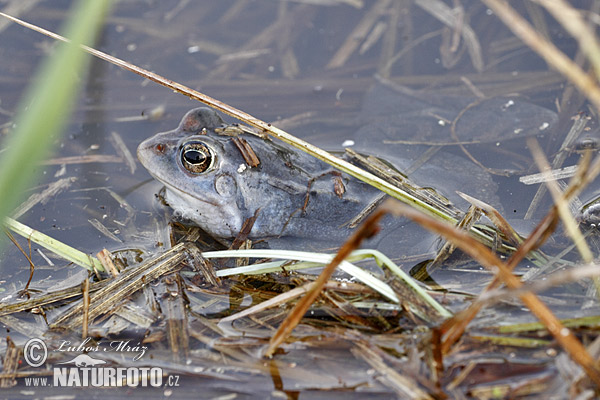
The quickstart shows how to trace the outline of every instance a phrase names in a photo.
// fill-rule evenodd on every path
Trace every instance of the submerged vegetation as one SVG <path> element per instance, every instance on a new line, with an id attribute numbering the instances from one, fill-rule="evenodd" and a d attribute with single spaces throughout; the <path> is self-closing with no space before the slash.
<path id="1" fill-rule="evenodd" d="M 505 1 L 484 0 L 489 10 L 473 5 L 473 12 L 454 3 L 454 8 L 438 0 L 415 0 L 405 9 L 399 1 L 350 2 L 359 12 L 356 25 L 326 65 L 328 71 L 338 71 L 381 41 L 376 79 L 392 87 L 420 77 L 395 76 L 398 60 L 415 55 L 411 49 L 433 37 L 443 36 L 441 63 L 450 71 L 463 55 L 474 76 L 458 72 L 459 79 L 477 99 L 450 122 L 436 114 L 440 125 L 449 124 L 454 137 L 442 139 L 460 148 L 488 173 L 515 175 L 511 164 L 489 169 L 454 135 L 461 115 L 495 92 L 502 94 L 520 91 L 509 77 L 493 86 L 484 81 L 492 62 L 486 62 L 477 30 L 471 26 L 475 15 L 498 15 L 522 41 L 541 55 L 549 67 L 564 74 L 567 81 L 560 103 L 555 142 L 562 143 L 550 163 L 535 140 L 526 142 L 542 175 L 534 178 L 528 164 L 520 173 L 545 184 L 554 202 L 527 236 L 512 227 L 509 214 L 470 196 L 462 196 L 471 206 L 469 212 L 457 214 L 429 190 L 412 184 L 398 185 L 399 178 L 366 160 L 369 173 L 296 138 L 277 127 L 308 119 L 307 127 L 320 118 L 301 113 L 273 124 L 106 53 L 83 46 L 89 53 L 237 118 L 243 130 L 266 133 L 309 153 L 401 200 L 405 205 L 388 199 L 369 216 L 336 254 L 250 248 L 254 244 L 242 235 L 225 251 L 222 241 L 215 241 L 196 228 L 154 219 L 147 225 L 160 226 L 158 234 L 137 230 L 136 213 L 126 200 L 108 186 L 103 187 L 125 215 L 115 220 L 122 231 L 108 228 L 103 217 L 87 219 L 93 227 L 119 246 L 93 257 L 7 218 L 6 226 L 28 240 L 29 251 L 21 250 L 33 272 L 26 287 L 14 287 L 0 304 L 0 320 L 17 339 L 0 343 L 6 352 L 0 386 L 11 387 L 37 372 L 32 367 L 18 367 L 19 352 L 13 350 L 33 335 L 44 336 L 50 348 L 65 340 L 91 337 L 96 342 L 135 337 L 152 355 L 142 361 L 190 378 L 182 381 L 180 391 L 194 393 L 200 384 L 208 395 L 275 393 L 295 399 L 302 392 L 351 391 L 360 395 L 403 398 L 514 398 L 527 396 L 593 396 L 600 388 L 597 295 L 600 285 L 593 254 L 599 250 L 595 230 L 581 231 L 570 205 L 600 171 L 600 159 L 594 159 L 587 145 L 577 166 L 569 170 L 570 183 L 559 188 L 554 177 L 568 156 L 575 153 L 575 140 L 589 134 L 588 118 L 568 108 L 581 92 L 592 106 L 592 119 L 598 120 L 598 50 L 592 23 L 598 18 L 596 9 L 578 10 L 564 2 L 528 2 L 525 8 L 535 27 L 521 17 Z M 312 14 L 318 20 L 319 7 L 351 7 L 327 1 L 315 5 L 279 3 L 277 19 L 256 37 L 234 51 L 199 39 L 187 48 L 220 55 L 212 70 L 205 72 L 209 78 L 222 75 L 239 86 L 253 76 L 238 66 L 276 50 L 281 58 L 281 77 L 292 80 L 300 67 L 291 47 L 282 50 L 277 38 L 289 45 L 304 25 L 287 31 L 290 21 Z M 48 121 L 66 114 L 66 107 L 55 110 L 42 100 L 58 88 L 49 86 L 32 95 L 28 112 L 20 112 L 16 128 L 46 135 L 15 141 L 26 136 L 15 130 L 1 152 L 4 176 L 0 177 L 0 215 L 11 214 L 28 180 L 14 172 L 25 157 L 42 158 L 56 139 Z M 365 239 L 377 234 L 377 222 L 387 214 L 408 218 L 441 238 L 439 250 L 416 259 L 413 254 L 383 254 L 376 250 L 356 250 Z M 88 270 L 84 274 L 69 272 L 59 288 L 55 279 L 36 285 L 31 241 Z M 399 28 L 416 8 L 442 22 L 441 29 L 413 39 L 409 46 L 398 46 Z M 581 56 L 570 58 L 552 44 L 551 14 L 577 40 Z M 76 89 L 75 73 L 65 73 L 57 64 L 42 73 L 44 85 L 53 80 L 50 70 L 72 78 L 64 93 L 66 105 Z M 110 134 L 121 163 L 132 155 L 115 131 Z M 542 213 L 542 184 L 523 219 Z M 220 23 L 236 17 L 246 6 L 242 1 L 231 6 L 220 16 Z M 116 366 L 136 366 L 119 354 L 102 354 L 103 359 Z M 524 52 L 514 36 L 496 45 Z M 556 73 L 538 75 L 557 85 L 565 83 Z M 561 220 L 570 241 L 553 234 Z M 348 75 L 361 68 L 371 71 L 374 63 L 350 66 Z M 90 43 L 68 30 L 66 36 L 78 43 Z M 324 266 L 319 275 L 300 271 Z M 445 282 L 443 272 L 460 272 Z M 171 247 L 168 251 L 148 251 L 151 247 Z M 47 363 L 64 361 L 56 353 Z M 418 282 L 404 271 L 412 267 Z M 77 18 L 84 26 L 92 23 L 83 17 Z M 524 164 L 522 155 L 510 163 Z M 146 247 L 135 249 L 142 237 Z M 71 68 L 78 64 L 70 58 L 66 61 Z M 44 114 L 43 121 L 28 116 Z M 547 240 L 559 244 L 542 247 Z M 61 190 L 44 192 L 51 197 Z"/>

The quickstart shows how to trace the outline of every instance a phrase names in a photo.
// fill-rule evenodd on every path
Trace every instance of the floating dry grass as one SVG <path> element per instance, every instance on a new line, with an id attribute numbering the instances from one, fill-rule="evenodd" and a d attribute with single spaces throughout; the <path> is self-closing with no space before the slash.
<path id="1" fill-rule="evenodd" d="M 486 5 L 491 8 L 494 12 L 513 32 L 518 37 L 541 56 L 545 61 L 558 71 L 571 82 L 587 97 L 597 110 L 600 110 L 600 88 L 597 84 L 597 80 L 588 74 L 578 65 L 557 48 L 556 46 L 534 30 L 529 23 L 514 10 L 508 3 L 495 0 L 483 0 Z M 596 65 L 595 68 L 596 71 L 600 70 Z M 589 50 L 591 46 L 584 46 Z M 590 44 L 590 39 L 585 41 Z M 555 2 L 557 7 L 559 2 Z M 553 6 L 553 11 L 557 8 Z"/>
<path id="2" fill-rule="evenodd" d="M 512 274 L 513 266 L 510 259 L 506 262 L 501 261 L 494 253 L 471 237 L 467 233 L 447 224 L 434 219 L 412 208 L 388 200 L 381 207 L 382 209 L 399 216 L 404 216 L 409 218 L 425 228 L 441 235 L 452 242 L 463 251 L 475 259 L 483 266 L 495 273 L 497 278 L 510 288 L 517 289 L 523 285 L 519 278 Z M 528 292 L 519 296 L 521 300 L 539 320 L 543 322 L 547 329 L 569 354 L 576 361 L 583 367 L 588 375 L 596 384 L 600 387 L 600 372 L 594 360 L 575 336 L 572 331 L 562 325 L 559 320 L 550 310 L 535 294 Z M 454 318 L 460 318 L 460 314 Z"/>
<path id="3" fill-rule="evenodd" d="M 484 68 L 484 64 L 481 50 L 481 46 L 478 38 L 474 31 L 464 18 L 460 11 L 464 12 L 463 7 L 451 8 L 441 0 L 416 0 L 415 3 L 420 7 L 447 26 L 455 31 L 457 35 L 460 35 L 466 44 L 473 66 L 476 70 L 481 72 Z"/>
<path id="4" fill-rule="evenodd" d="M 304 261 L 301 263 L 289 264 L 285 261 L 269 262 L 233 268 L 224 269 L 217 271 L 216 275 L 222 277 L 240 274 L 248 275 L 297 270 L 321 267 L 332 261 L 334 255 L 317 253 L 285 250 L 264 250 L 250 249 L 248 250 L 232 250 L 203 252 L 202 257 L 207 258 L 249 257 L 256 258 L 281 258 L 287 260 L 293 260 Z M 351 262 L 360 261 L 372 257 L 381 266 L 385 266 L 408 287 L 412 290 L 443 317 L 451 317 L 451 313 L 431 297 L 418 283 L 381 252 L 370 249 L 362 249 L 351 252 L 347 258 L 339 264 L 339 268 L 354 278 L 362 282 L 392 301 L 397 303 L 400 301 L 392 289 L 384 282 L 378 279 L 369 273 L 355 266 Z"/>
<path id="5" fill-rule="evenodd" d="M 570 154 L 575 146 L 576 141 L 584 131 L 588 122 L 589 118 L 579 115 L 574 118 L 573 124 L 564 139 L 559 151 L 555 156 L 552 162 L 552 177 L 555 179 L 565 179 L 574 176 L 576 170 L 574 166 L 565 168 L 557 172 L 556 169 L 561 167 L 569 154 Z M 524 219 L 531 219 L 534 213 L 538 207 L 547 189 L 546 185 L 540 185 L 525 214 Z M 542 176 L 549 177 L 545 172 L 528 177 L 524 176 L 519 179 L 520 182 L 527 184 L 540 183 Z"/>
<path id="6" fill-rule="evenodd" d="M 593 259 L 593 255 L 582 234 L 578 227 L 578 225 L 570 211 L 569 206 L 556 182 L 551 179 L 550 173 L 551 167 L 544 155 L 542 150 L 536 140 L 532 138 L 528 142 L 528 146 L 540 170 L 545 176 L 545 182 L 551 194 L 567 233 L 575 244 L 584 262 L 589 264 Z M 589 164 L 590 155 L 587 151 L 587 156 L 582 164 Z"/>
<path id="7" fill-rule="evenodd" d="M 206 258 L 252 257 L 256 258 L 260 257 L 265 258 L 282 258 L 286 260 L 296 260 L 306 262 L 299 264 L 290 264 L 286 261 L 263 263 L 226 269 L 218 271 L 216 275 L 220 277 L 242 274 L 261 274 L 275 272 L 291 271 L 295 270 L 319 267 L 327 264 L 332 261 L 333 256 L 328 254 L 283 250 L 263 250 L 250 249 L 246 250 L 236 250 L 214 251 L 205 252 L 201 255 Z M 399 299 L 389 286 L 369 273 L 359 268 L 347 261 L 340 262 L 340 269 L 373 289 L 392 301 L 398 303 Z"/>
<path id="8" fill-rule="evenodd" d="M 269 341 L 269 345 L 263 356 L 269 357 L 273 355 L 281 343 L 286 340 L 292 331 L 297 325 L 319 295 L 339 264 L 354 250 L 359 247 L 362 241 L 376 234 L 379 229 L 377 225 L 380 219 L 384 216 L 384 212 L 379 211 L 375 211 L 351 236 L 344 244 L 333 259 L 323 270 L 308 292 L 297 304 L 287 317 L 281 324 Z"/>
<path id="9" fill-rule="evenodd" d="M 371 365 L 380 375 L 378 379 L 394 390 L 400 396 L 412 396 L 426 398 L 435 392 L 440 398 L 445 394 L 430 381 L 429 385 L 422 383 L 428 379 L 416 380 L 406 379 L 406 375 L 413 378 L 403 370 L 407 366 L 399 362 L 400 357 L 394 358 L 389 355 L 394 351 L 381 350 L 388 347 L 370 338 L 366 341 L 361 341 L 359 335 L 353 338 L 347 329 L 344 336 L 337 336 L 330 332 L 329 340 L 347 340 L 355 343 L 351 349 L 353 354 Z M 210 347 L 214 352 L 217 360 L 207 365 L 219 364 L 219 360 L 223 360 L 225 373 L 213 374 L 214 379 L 231 379 L 226 376 L 226 371 L 231 371 L 235 368 L 248 368 L 248 365 L 242 365 L 236 361 L 242 361 L 250 364 L 254 359 L 249 348 L 258 344 L 246 338 L 238 339 L 237 343 L 225 341 L 221 338 L 215 339 L 205 332 L 212 332 L 218 335 L 219 329 L 213 320 L 198 317 L 191 325 L 193 329 L 188 329 L 189 335 Z M 474 387 L 470 394 L 490 397 L 496 395 L 512 396 L 525 393 L 529 390 L 535 394 L 535 390 L 541 390 L 539 386 L 543 383 L 540 377 L 540 381 L 533 379 L 525 385 L 522 381 L 516 382 L 520 387 L 516 391 L 513 385 L 482 385 Z M 550 212 L 538 229 L 534 232 L 534 236 L 530 239 L 525 239 L 517 252 L 522 259 L 531 249 L 535 249 L 548 235 L 557 220 L 557 212 L 555 210 Z M 186 355 L 185 350 L 188 345 L 183 336 L 186 332 L 182 325 L 174 321 L 168 321 L 169 344 L 172 353 Z M 293 376 L 302 375 L 306 377 L 316 379 L 318 374 L 311 369 L 293 368 L 286 368 L 283 362 L 277 363 L 274 359 L 270 368 L 277 371 L 273 376 L 279 376 L 279 383 L 274 383 L 277 389 L 281 389 L 285 386 L 281 382 L 281 376 Z M 521 338 L 515 338 L 507 343 L 502 338 L 495 339 L 492 334 L 487 336 L 474 334 L 470 336 L 480 342 L 487 341 L 503 345 L 528 347 L 537 344 L 545 344 L 538 341 Z M 287 292 L 291 294 L 286 298 L 282 296 L 286 293 L 276 296 L 273 304 L 281 305 L 303 292 L 310 291 L 315 285 L 310 283 Z M 453 390 L 464 382 L 470 372 L 478 365 L 477 360 L 473 360 L 451 384 L 445 388 L 451 395 Z M 199 371 L 204 367 L 196 367 L 192 354 L 189 362 L 193 362 L 190 366 L 176 365 L 172 368 L 180 368 L 182 372 L 196 376 L 201 376 L 207 370 Z M 505 290 L 503 294 L 504 298 L 508 298 L 516 296 L 525 296 L 528 292 L 529 285 L 515 289 Z M 281 311 L 267 318 L 256 317 L 252 322 L 256 322 L 270 328 L 271 321 L 275 320 L 286 311 Z M 178 282 L 173 280 L 169 275 L 166 285 L 169 289 L 169 293 L 176 293 L 180 295 L 184 292 Z M 335 290 L 338 283 L 329 280 L 324 284 L 327 289 Z M 258 268 L 265 268 L 265 266 L 253 266 L 245 270 L 246 273 L 256 273 Z M 169 320 L 182 314 L 175 309 L 168 311 L 170 316 Z M 220 271 L 216 273 L 222 276 L 229 275 L 233 271 L 240 273 L 245 271 L 241 269 L 237 270 L 225 272 Z M 507 267 L 517 265 L 519 257 L 507 261 Z M 504 229 L 499 229 L 509 238 L 512 234 L 508 228 Z M 275 270 L 281 270 L 280 264 L 272 264 L 269 266 Z M 446 334 L 445 346 L 451 346 L 452 342 Z M 332 302 L 335 297 L 326 295 L 322 297 Z M 573 275 L 572 279 L 578 279 L 588 275 Z M 239 313 L 235 319 L 237 320 L 248 315 Z M 197 304 L 198 300 L 192 300 L 190 308 Z M 268 304 L 264 302 L 257 305 L 265 308 Z M 229 321 L 234 319 L 224 318 L 220 321 Z M 259 370 L 260 366 L 255 366 L 253 372 Z M 97 290 L 92 283 L 91 291 Z M 328 340 L 326 333 L 322 340 Z M 565 275 L 555 275 L 557 279 Z M 480 298 L 484 298 L 486 293 L 493 293 L 485 292 Z M 266 308 L 252 310 L 257 312 Z M 431 343 L 438 343 L 433 338 Z M 181 303 L 173 306 L 180 307 Z M 474 307 L 470 309 L 471 313 L 475 308 Z M 453 320 L 448 324 L 457 322 Z M 594 326 L 592 321 L 589 326 Z M 414 371 L 420 371 L 416 367 Z M 233 346 L 237 345 L 240 350 Z M 230 358 L 236 360 L 231 362 Z M 309 344 L 314 345 L 315 341 Z M 494 221 L 498 225 L 499 221 Z M 593 270 L 588 273 L 593 274 Z M 202 302 L 202 306 L 207 305 Z M 423 391 L 424 386 L 427 390 Z M 552 79 L 556 79 L 555 75 Z M 389 303 L 382 303 L 393 305 Z"/>
<path id="10" fill-rule="evenodd" d="M 180 264 L 187 255 L 183 250 L 186 244 L 180 244 L 175 246 L 166 252 L 143 264 L 137 267 L 128 269 L 116 277 L 108 284 L 91 295 L 89 303 L 89 310 L 83 313 L 86 303 L 84 302 L 68 310 L 58 317 L 52 323 L 51 328 L 65 328 L 74 330 L 82 326 L 85 314 L 88 320 L 92 320 L 101 315 L 106 313 L 122 302 L 128 297 L 143 287 L 146 283 L 151 282 L 159 277 L 172 272 L 177 269 L 181 268 Z"/>

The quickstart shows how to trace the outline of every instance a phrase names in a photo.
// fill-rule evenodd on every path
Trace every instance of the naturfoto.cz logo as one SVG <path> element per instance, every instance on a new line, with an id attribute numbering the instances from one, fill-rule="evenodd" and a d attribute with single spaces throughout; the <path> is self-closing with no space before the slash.
<path id="1" fill-rule="evenodd" d="M 25 382 L 26 386 L 85 387 L 116 387 L 120 386 L 139 387 L 163 387 L 163 372 L 161 367 L 111 367 L 106 365 L 107 361 L 94 357 L 97 353 L 109 351 L 123 353 L 128 353 L 133 361 L 138 361 L 145 354 L 147 346 L 131 345 L 129 341 L 100 342 L 94 345 L 89 345 L 92 339 L 88 338 L 78 344 L 74 344 L 68 341 L 62 341 L 58 348 L 52 351 L 59 352 L 85 352 L 67 361 L 56 363 L 53 369 L 53 379 L 51 385 L 47 378 L 26 378 Z M 48 356 L 48 347 L 42 339 L 34 338 L 25 343 L 23 350 L 25 362 L 32 367 L 39 367 L 44 364 Z M 178 386 L 178 375 L 169 375 L 164 386 Z"/>

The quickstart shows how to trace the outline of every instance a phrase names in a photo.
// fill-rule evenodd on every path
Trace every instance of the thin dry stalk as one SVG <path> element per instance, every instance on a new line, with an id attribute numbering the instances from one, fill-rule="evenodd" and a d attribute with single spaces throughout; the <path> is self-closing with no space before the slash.
<path id="1" fill-rule="evenodd" d="M 558 221 L 558 212 L 556 206 L 553 206 L 529 236 L 523 242 L 513 254 L 507 263 L 510 270 L 514 269 L 523 258 L 530 252 L 541 246 L 554 230 Z M 467 326 L 483 307 L 481 303 L 476 302 L 466 309 L 462 311 L 446 322 L 441 328 L 442 333 L 446 335 L 442 345 L 442 353 L 447 353 L 451 347 L 462 335 Z M 600 173 L 600 158 L 597 158 L 589 170 L 581 165 L 564 194 L 566 199 L 576 195 L 580 190 Z M 486 288 L 484 292 L 497 288 L 501 281 L 496 277 Z M 587 162 L 584 158 L 583 163 Z"/>
<path id="2" fill-rule="evenodd" d="M 461 192 L 457 192 L 458 195 L 474 206 L 481 210 L 513 245 L 518 246 L 522 242 L 522 238 L 501 214 L 492 206 L 480 200 Z"/>
<path id="3" fill-rule="evenodd" d="M 511 271 L 508 264 L 504 263 L 489 249 L 471 237 L 465 232 L 457 229 L 453 226 L 434 219 L 414 209 L 396 202 L 388 200 L 382 205 L 382 209 L 393 214 L 407 217 L 427 229 L 438 234 L 442 235 L 452 242 L 463 251 L 475 259 L 483 266 L 496 273 L 508 288 L 519 289 L 523 284 Z M 544 325 L 557 341 L 569 354 L 573 359 L 581 365 L 591 379 L 600 387 L 600 372 L 597 368 L 595 361 L 580 342 L 569 329 L 565 327 L 543 302 L 534 293 L 526 293 L 520 296 L 521 300 Z"/>
<path id="4" fill-rule="evenodd" d="M 2 378 L 0 378 L 0 388 L 9 388 L 13 387 L 17 384 L 16 375 L 19 364 L 20 358 L 20 353 L 19 348 L 17 348 L 11 338 L 7 336 L 6 341 L 7 341 L 6 350 L 4 356 L 3 367 L 3 371 Z"/>
<path id="5" fill-rule="evenodd" d="M 17 219 L 26 213 L 36 205 L 39 204 L 45 204 L 56 195 L 69 188 L 78 178 L 73 177 L 64 178 L 49 184 L 47 188 L 41 192 L 32 194 L 31 196 L 13 211 L 12 218 Z"/>
<path id="6" fill-rule="evenodd" d="M 507 2 L 496 0 L 482 0 L 486 5 L 491 8 L 494 12 L 513 32 L 517 36 L 544 59 L 548 63 L 562 74 L 580 90 L 593 104 L 596 109 L 600 111 L 600 89 L 593 78 L 549 41 L 544 38 L 532 28 L 530 24 L 515 11 Z"/>
<path id="7" fill-rule="evenodd" d="M 89 317 L 90 295 L 90 284 L 89 279 L 85 279 L 82 283 L 82 297 L 83 305 L 82 303 L 83 308 L 82 327 L 82 339 L 86 339 L 88 337 Z"/>
<path id="8" fill-rule="evenodd" d="M 340 67 L 344 65 L 349 57 L 354 53 L 361 43 L 367 36 L 369 32 L 378 19 L 388 7 L 392 0 L 379 0 L 366 14 L 348 37 L 344 43 L 338 50 L 326 66 L 327 69 L 331 69 Z"/>
<path id="9" fill-rule="evenodd" d="M 578 41 L 581 50 L 590 62 L 594 70 L 597 79 L 600 79 L 600 46 L 594 31 L 590 27 L 590 26 L 582 17 L 581 13 L 566 2 L 562 0 L 535 0 L 540 4 L 547 9 L 562 26 Z"/>
<path id="10" fill-rule="evenodd" d="M 10 15 L 18 16 L 26 13 L 30 10 L 35 7 L 40 0 L 32 0 L 27 2 L 13 1 L 4 4 L 6 4 L 2 11 Z M 9 26 L 9 21 L 2 21 L 0 24 L 0 34 Z"/>
<path id="11" fill-rule="evenodd" d="M 12 234 L 8 231 L 5 231 L 5 232 L 7 236 L 11 241 L 19 250 L 27 260 L 30 266 L 30 274 L 27 282 L 23 290 L 22 289 L 22 293 L 27 293 L 28 290 L 32 280 L 35 270 L 35 266 L 30 256 L 31 254 L 31 247 L 29 254 L 25 252 L 18 242 L 16 240 Z"/>
<path id="12" fill-rule="evenodd" d="M 452 29 L 461 35 L 467 47 L 474 68 L 478 71 L 482 71 L 484 66 L 480 43 L 473 29 L 446 4 L 439 0 L 415 0 L 415 4 Z"/>
<path id="13" fill-rule="evenodd" d="M 351 352 L 362 359 L 366 362 L 382 376 L 383 383 L 393 389 L 401 398 L 424 399 L 435 399 L 430 395 L 422 390 L 412 378 L 398 372 L 393 368 L 387 365 L 381 356 L 363 343 L 360 342 L 355 345 Z"/>
<path id="14" fill-rule="evenodd" d="M 135 173 L 136 167 L 136 159 L 131 153 L 124 142 L 122 138 L 118 133 L 113 131 L 110 136 L 109 139 L 114 148 L 127 165 L 132 175 Z"/>
<path id="15" fill-rule="evenodd" d="M 570 211 L 568 202 L 564 198 L 556 182 L 550 178 L 550 173 L 551 167 L 545 157 L 543 152 L 538 143 L 534 138 L 530 138 L 527 143 L 537 165 L 540 170 L 546 177 L 546 184 L 557 207 L 558 212 L 565 226 L 566 231 L 573 241 L 581 255 L 584 262 L 589 264 L 593 259 L 593 255 L 582 234 L 578 227 L 578 225 Z"/>
<path id="16" fill-rule="evenodd" d="M 41 162 L 42 165 L 51 165 L 74 164 L 99 163 L 122 163 L 123 159 L 119 156 L 100 154 L 93 155 L 71 156 L 54 158 Z"/>
<path id="17" fill-rule="evenodd" d="M 385 212 L 381 210 L 373 213 L 344 244 L 333 259 L 323 270 L 314 284 L 309 293 L 301 299 L 280 326 L 272 337 L 268 347 L 264 355 L 268 357 L 272 356 L 280 344 L 288 337 L 317 298 L 335 270 L 335 269 L 343 260 L 347 258 L 352 251 L 359 247 L 361 242 L 366 238 L 370 237 L 375 234 L 378 229 L 377 222 L 384 216 Z"/>

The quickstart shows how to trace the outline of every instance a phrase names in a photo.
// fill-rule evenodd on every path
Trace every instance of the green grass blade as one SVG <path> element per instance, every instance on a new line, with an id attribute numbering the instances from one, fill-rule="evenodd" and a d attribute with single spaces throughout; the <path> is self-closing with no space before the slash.
<path id="1" fill-rule="evenodd" d="M 329 254 L 306 252 L 302 251 L 249 249 L 251 250 L 232 250 L 203 252 L 202 255 L 206 258 L 231 257 L 257 257 L 280 258 L 291 260 L 307 261 L 311 263 L 321 263 L 321 265 L 326 265 L 333 259 L 334 255 Z M 397 303 L 401 302 L 391 288 L 386 284 L 367 272 L 344 260 L 339 266 L 340 270 L 344 271 L 391 300 Z M 314 267 L 312 264 L 307 267 Z"/>
<path id="2" fill-rule="evenodd" d="M 53 55 L 45 61 L 21 102 L 16 119 L 16 129 L 6 141 L 6 149 L 0 158 L 0 221 L 10 214 L 18 204 L 24 192 L 39 171 L 38 162 L 45 159 L 50 153 L 69 115 L 77 93 L 81 71 L 85 71 L 89 57 L 75 45 L 61 43 Z M 95 1 L 82 1 L 78 3 L 65 30 L 65 35 L 75 43 L 91 43 L 110 4 L 110 0 L 97 0 Z M 0 242 L 5 238 L 0 237 Z"/>
<path id="3" fill-rule="evenodd" d="M 49 250 L 63 258 L 69 261 L 92 271 L 95 269 L 100 271 L 104 271 L 104 268 L 98 259 L 71 247 L 53 238 L 31 228 L 7 216 L 4 222 L 5 226 L 21 236 Z"/>

